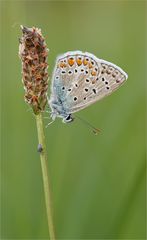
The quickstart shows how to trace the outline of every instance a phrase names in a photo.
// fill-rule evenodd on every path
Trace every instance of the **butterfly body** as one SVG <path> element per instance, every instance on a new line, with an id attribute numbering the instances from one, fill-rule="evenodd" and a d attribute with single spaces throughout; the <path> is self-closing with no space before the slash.
<path id="1" fill-rule="evenodd" d="M 108 95 L 109 95 L 125 82 L 127 78 L 127 74 L 123 70 L 117 66 L 111 63 L 104 60 L 99 59 L 92 54 L 86 52 L 84 53 L 80 51 L 76 51 L 72 52 L 68 52 L 58 57 L 56 63 L 53 75 L 51 90 L 51 96 L 49 102 L 52 111 L 51 116 L 53 120 L 57 117 L 63 118 L 63 122 L 69 122 L 74 121 L 71 114 L 85 108 L 90 105 Z"/>

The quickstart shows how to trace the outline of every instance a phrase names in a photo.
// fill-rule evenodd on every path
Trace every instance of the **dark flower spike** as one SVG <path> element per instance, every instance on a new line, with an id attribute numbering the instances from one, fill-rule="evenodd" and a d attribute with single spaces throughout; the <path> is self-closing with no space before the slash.
<path id="1" fill-rule="evenodd" d="M 22 33 L 23 33 L 21 38 L 20 39 L 19 44 L 20 42 L 19 49 L 19 55 L 21 59 L 22 63 L 22 80 L 24 85 L 25 93 L 25 97 L 24 95 L 25 100 L 32 108 L 35 114 L 37 114 L 42 111 L 44 111 L 47 101 L 48 79 L 48 73 L 47 71 L 48 67 L 47 60 L 48 54 L 48 50 L 40 29 L 33 27 L 34 28 L 29 28 L 22 26 L 21 25 Z"/>

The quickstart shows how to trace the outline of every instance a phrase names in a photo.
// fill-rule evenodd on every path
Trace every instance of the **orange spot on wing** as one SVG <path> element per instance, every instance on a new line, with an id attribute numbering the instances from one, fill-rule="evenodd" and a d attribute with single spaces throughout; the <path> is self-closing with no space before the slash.
<path id="1" fill-rule="evenodd" d="M 60 62 L 59 67 L 63 68 L 67 66 L 64 62 Z"/>
<path id="2" fill-rule="evenodd" d="M 69 58 L 68 61 L 69 65 L 72 66 L 73 66 L 75 61 L 74 60 L 73 58 Z"/>
<path id="3" fill-rule="evenodd" d="M 89 68 L 92 68 L 94 66 L 90 63 L 88 64 Z"/>
<path id="4" fill-rule="evenodd" d="M 89 62 L 85 59 L 87 58 L 84 58 L 83 63 L 85 65 L 89 64 L 87 63 Z"/>
<path id="5" fill-rule="evenodd" d="M 92 76 L 96 76 L 96 72 L 94 71 L 92 71 L 91 74 Z"/>
<path id="6" fill-rule="evenodd" d="M 79 67 L 82 63 L 82 60 L 78 58 L 76 61 Z"/>

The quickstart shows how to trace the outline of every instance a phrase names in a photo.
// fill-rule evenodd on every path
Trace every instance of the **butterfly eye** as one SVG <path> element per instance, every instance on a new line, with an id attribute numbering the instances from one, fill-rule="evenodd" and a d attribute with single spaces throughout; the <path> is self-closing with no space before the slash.
<path id="1" fill-rule="evenodd" d="M 74 120 L 71 115 L 72 114 L 70 114 L 66 117 L 65 122 L 72 122 Z"/>

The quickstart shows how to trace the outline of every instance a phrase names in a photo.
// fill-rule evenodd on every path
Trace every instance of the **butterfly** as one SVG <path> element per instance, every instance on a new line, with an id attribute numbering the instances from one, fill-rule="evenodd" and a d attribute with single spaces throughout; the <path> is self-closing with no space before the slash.
<path id="1" fill-rule="evenodd" d="M 68 123 L 74 120 L 72 114 L 83 109 L 96 102 L 108 95 L 112 93 L 116 90 L 127 80 L 128 76 L 121 68 L 112 63 L 98 58 L 92 54 L 87 52 L 75 51 L 65 53 L 57 58 L 52 80 L 51 89 L 51 95 L 49 100 L 49 104 L 51 109 L 51 116 L 54 121 L 56 117 L 62 118 L 64 123 Z"/>

